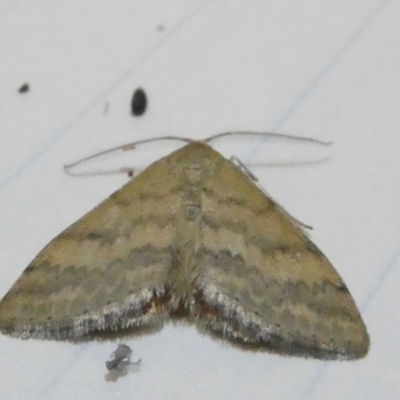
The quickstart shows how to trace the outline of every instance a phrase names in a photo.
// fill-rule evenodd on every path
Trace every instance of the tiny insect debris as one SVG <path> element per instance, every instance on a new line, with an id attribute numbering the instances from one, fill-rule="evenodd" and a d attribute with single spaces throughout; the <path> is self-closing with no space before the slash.
<path id="1" fill-rule="evenodd" d="M 30 89 L 30 87 L 28 83 L 24 83 L 19 89 L 18 92 L 22 94 L 23 93 L 27 93 Z"/>
<path id="2" fill-rule="evenodd" d="M 133 95 L 131 102 L 131 114 L 134 116 L 139 116 L 143 115 L 146 110 L 147 106 L 147 97 L 143 89 L 141 88 L 137 88 L 139 89 L 136 89 Z"/>
<path id="3" fill-rule="evenodd" d="M 104 106 L 103 110 L 103 114 L 107 114 L 109 109 L 109 102 L 107 101 Z"/>
<path id="4" fill-rule="evenodd" d="M 114 370 L 116 369 L 121 370 L 129 365 L 134 365 L 140 363 L 141 359 L 135 362 L 131 362 L 130 359 L 132 352 L 131 348 L 124 344 L 119 344 L 117 348 L 111 355 L 111 361 L 108 361 L 105 363 L 108 370 Z"/>
<path id="5" fill-rule="evenodd" d="M 225 338 L 260 347 L 282 354 L 325 359 L 357 359 L 366 356 L 370 343 L 365 324 L 345 283 L 325 256 L 303 231 L 302 226 L 259 188 L 246 172 L 211 148 L 209 141 L 233 134 L 266 135 L 261 133 L 237 132 L 216 135 L 202 141 L 170 137 L 185 142 L 185 146 L 155 162 L 102 203 L 56 237 L 39 253 L 0 302 L 0 332 L 22 338 L 57 339 L 73 339 L 99 331 L 162 325 L 168 316 L 188 316 L 201 330 L 209 330 Z M 131 149 L 155 139 L 147 139 L 100 153 Z M 268 134 L 272 137 L 280 137 L 322 144 L 318 140 Z M 71 164 L 68 168 L 95 157 L 95 155 Z M 115 356 L 115 361 L 124 355 L 122 347 Z"/>

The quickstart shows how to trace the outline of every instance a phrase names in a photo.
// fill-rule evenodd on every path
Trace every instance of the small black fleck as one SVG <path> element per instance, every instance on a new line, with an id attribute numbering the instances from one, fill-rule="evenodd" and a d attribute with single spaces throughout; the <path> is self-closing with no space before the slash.
<path id="1" fill-rule="evenodd" d="M 134 171 L 130 170 L 128 172 L 128 177 L 133 177 L 133 172 Z"/>
<path id="2" fill-rule="evenodd" d="M 18 92 L 21 93 L 26 93 L 28 92 L 30 88 L 28 83 L 24 83 L 19 89 Z"/>
<path id="3" fill-rule="evenodd" d="M 52 318 L 52 316 L 48 316 L 47 319 L 47 320 L 51 320 Z"/>
<path id="4" fill-rule="evenodd" d="M 131 114 L 134 116 L 139 116 L 143 115 L 146 110 L 147 104 L 147 98 L 145 93 L 143 89 L 139 88 L 137 89 L 136 89 L 133 95 L 131 103 Z"/>

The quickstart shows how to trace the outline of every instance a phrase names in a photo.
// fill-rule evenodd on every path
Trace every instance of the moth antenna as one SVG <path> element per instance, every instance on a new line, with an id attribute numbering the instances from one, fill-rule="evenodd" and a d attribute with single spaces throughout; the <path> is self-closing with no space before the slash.
<path id="1" fill-rule="evenodd" d="M 109 171 L 101 171 L 98 173 L 74 173 L 70 170 L 77 166 L 94 159 L 114 152 L 121 151 L 126 151 L 133 150 L 139 145 L 145 144 L 147 143 L 165 140 L 174 140 L 183 142 L 188 143 L 192 142 L 193 140 L 186 138 L 171 136 L 164 136 L 155 138 L 141 140 L 122 145 L 105 150 L 83 158 L 75 162 L 68 164 L 64 165 L 64 170 L 68 175 L 75 176 L 100 175 L 106 175 L 120 173 L 126 173 L 130 174 L 131 168 L 123 168 L 119 170 Z"/>
<path id="2" fill-rule="evenodd" d="M 126 174 L 130 177 L 134 177 L 134 168 L 126 167 L 115 170 L 100 171 L 92 172 L 82 172 L 84 173 L 70 171 L 75 167 L 96 158 L 118 151 L 126 151 L 133 150 L 139 145 L 146 144 L 152 142 L 167 140 L 174 140 L 189 143 L 194 141 L 194 140 L 187 138 L 172 136 L 165 136 L 161 137 L 140 140 L 105 150 L 83 158 L 73 163 L 64 165 L 64 169 L 65 173 L 71 176 L 87 176 L 110 175 L 118 174 L 122 173 Z M 332 144 L 332 142 L 327 142 L 312 138 L 266 132 L 239 131 L 221 133 L 211 136 L 201 141 L 201 142 L 208 143 L 214 140 L 228 136 L 258 136 L 283 139 L 286 139 L 323 145 L 327 146 Z M 251 177 L 252 180 L 257 181 L 257 179 L 240 161 L 233 157 L 231 160 L 239 161 L 242 165 L 241 169 L 246 169 L 247 175 Z M 265 166 L 290 165 L 303 165 L 314 164 L 313 163 L 265 164 Z M 263 166 L 255 164 L 251 166 Z M 327 161 L 325 159 L 319 162 Z"/>
<path id="3" fill-rule="evenodd" d="M 292 135 L 285 134 L 281 134 L 269 132 L 265 132 L 243 131 L 234 131 L 232 132 L 227 132 L 216 134 L 205 139 L 203 142 L 208 143 L 216 139 L 228 136 L 258 136 L 274 138 L 283 139 L 295 140 L 296 141 L 313 143 L 321 145 L 327 146 L 332 144 L 332 142 L 327 142 L 312 138 L 296 136 Z"/>
<path id="4" fill-rule="evenodd" d="M 76 172 L 70 171 L 65 165 L 64 167 L 64 171 L 67 175 L 75 177 L 99 176 L 113 175 L 120 174 L 125 174 L 130 178 L 131 178 L 135 175 L 135 171 L 139 170 L 132 167 L 123 167 L 118 169 L 112 170 L 98 170 L 94 172 Z"/>
<path id="5" fill-rule="evenodd" d="M 277 167 L 296 167 L 300 166 L 301 167 L 313 165 L 318 164 L 322 164 L 326 162 L 330 159 L 330 156 L 328 156 L 323 158 L 311 161 L 281 162 L 263 163 L 259 163 L 249 164 L 245 166 L 248 168 L 258 168 Z"/>

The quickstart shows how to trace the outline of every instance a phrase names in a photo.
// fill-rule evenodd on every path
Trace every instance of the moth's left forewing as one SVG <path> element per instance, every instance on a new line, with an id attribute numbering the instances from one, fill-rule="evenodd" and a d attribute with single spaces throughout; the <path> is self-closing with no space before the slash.
<path id="1" fill-rule="evenodd" d="M 30 264 L 0 303 L 0 331 L 24 338 L 28 337 L 58 339 L 78 337 L 94 331 L 146 325 L 160 321 L 166 312 L 163 298 L 170 275 L 175 236 L 176 212 L 180 208 L 179 187 L 180 183 L 169 176 L 168 162 L 164 159 L 155 163 L 51 241 Z"/>

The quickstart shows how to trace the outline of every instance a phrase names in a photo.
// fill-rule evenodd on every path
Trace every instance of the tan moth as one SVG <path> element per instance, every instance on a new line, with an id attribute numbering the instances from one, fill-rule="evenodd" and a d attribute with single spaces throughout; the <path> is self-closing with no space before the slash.
<path id="1" fill-rule="evenodd" d="M 369 348 L 369 335 L 355 303 L 344 282 L 326 257 L 310 240 L 299 225 L 256 185 L 243 170 L 211 148 L 207 143 L 225 133 L 200 141 L 185 139 L 186 145 L 154 163 L 51 241 L 28 266 L 0 303 L 0 332 L 22 338 L 57 339 L 73 339 L 99 331 L 141 327 L 162 324 L 168 315 L 186 316 L 199 327 L 245 343 L 262 346 L 280 353 L 325 359 L 356 359 L 365 356 Z M 146 140 L 119 148 L 124 149 L 152 140 Z"/>

